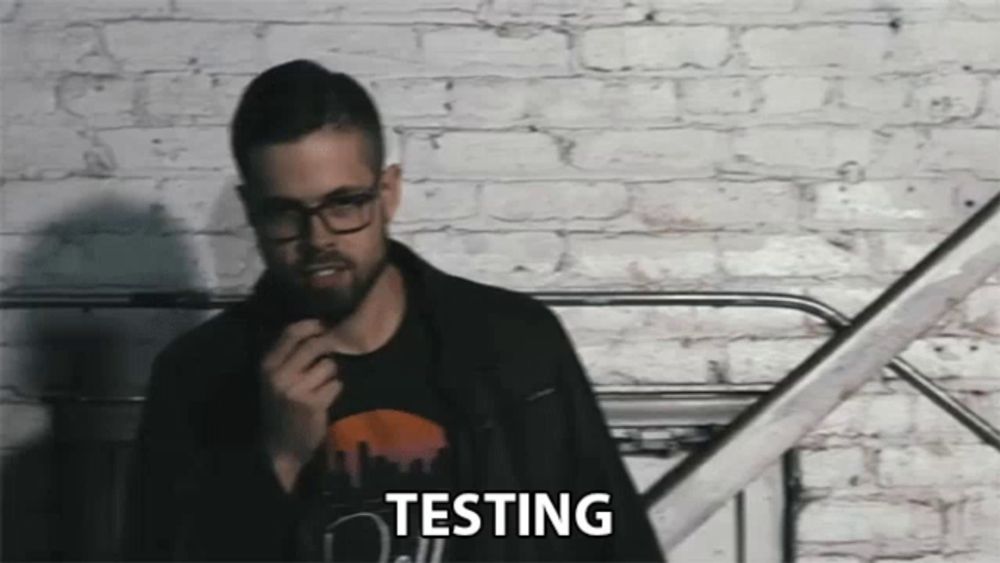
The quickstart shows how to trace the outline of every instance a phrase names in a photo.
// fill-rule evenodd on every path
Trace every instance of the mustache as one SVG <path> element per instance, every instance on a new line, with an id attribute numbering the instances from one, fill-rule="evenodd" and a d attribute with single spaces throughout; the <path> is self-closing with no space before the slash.
<path id="1" fill-rule="evenodd" d="M 353 268 L 354 264 L 353 260 L 341 254 L 328 252 L 307 257 L 300 262 L 297 269 L 307 272 L 308 271 L 330 267 Z"/>

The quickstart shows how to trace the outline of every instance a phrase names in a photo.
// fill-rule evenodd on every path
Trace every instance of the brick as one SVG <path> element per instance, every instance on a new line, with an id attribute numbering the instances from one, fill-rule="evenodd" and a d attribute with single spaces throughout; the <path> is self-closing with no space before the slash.
<path id="1" fill-rule="evenodd" d="M 527 28 L 514 28 L 508 31 L 464 28 L 432 30 L 421 36 L 425 62 L 435 73 L 450 74 L 561 73 L 569 70 L 568 38 L 563 34 L 552 31 Z"/>
<path id="2" fill-rule="evenodd" d="M 529 183 L 507 184 L 486 184 L 483 188 L 483 211 L 491 217 L 507 221 L 534 221 L 550 219 L 608 219 L 625 213 L 629 206 L 628 192 L 621 183 L 582 183 L 557 182 L 542 184 Z"/>
<path id="3" fill-rule="evenodd" d="M 480 185 L 462 182 L 413 182 L 404 184 L 400 207 L 394 220 L 396 224 L 435 222 L 448 222 L 475 216 L 479 209 Z"/>
<path id="4" fill-rule="evenodd" d="M 581 21 L 589 23 L 627 22 L 640 20 L 645 14 L 641 7 L 630 4 L 624 0 L 497 0 L 492 2 L 483 16 L 486 20 L 529 22 L 542 22 Z"/>
<path id="5" fill-rule="evenodd" d="M 413 249 L 433 264 L 449 272 L 490 283 L 521 289 L 540 286 L 547 282 L 555 272 L 563 247 L 563 242 L 556 234 L 547 232 L 484 233 L 444 232 L 416 233 L 412 240 Z"/>
<path id="6" fill-rule="evenodd" d="M 896 9 L 906 9 L 911 10 L 937 8 L 945 8 L 949 0 L 814 0 L 804 0 L 801 7 L 804 11 L 832 13 L 863 11 L 884 11 Z"/>
<path id="7" fill-rule="evenodd" d="M 729 343 L 727 348 L 730 368 L 729 381 L 735 383 L 755 383 L 779 381 L 822 345 L 825 339 L 782 339 L 780 340 L 737 340 Z"/>
<path id="8" fill-rule="evenodd" d="M 880 485 L 890 487 L 996 485 L 1000 484 L 1000 458 L 989 445 L 961 445 L 938 444 L 930 446 L 914 446 L 894 448 L 882 448 L 877 455 L 877 467 L 878 481 Z"/>
<path id="9" fill-rule="evenodd" d="M 655 341 L 651 342 L 616 341 L 598 345 L 583 346 L 576 348 L 591 379 L 597 384 L 707 383 L 712 381 L 720 365 L 724 365 L 724 352 L 718 345 L 710 343 L 683 343 L 675 341 Z"/>
<path id="10" fill-rule="evenodd" d="M 599 28 L 584 31 L 579 40 L 579 56 L 584 67 L 602 70 L 645 70 L 676 69 L 685 67 L 714 68 L 721 66 L 729 56 L 729 32 L 725 27 L 705 26 L 657 26 L 653 27 L 629 27 Z"/>
<path id="11" fill-rule="evenodd" d="M 489 79 L 458 80 L 452 89 L 450 100 L 452 118 L 459 123 L 494 123 L 504 125 L 525 120 L 567 127 L 602 126 L 626 123 L 673 122 L 677 116 L 676 90 L 672 81 L 656 79 L 650 80 L 615 80 L 547 78 L 527 80 Z"/>
<path id="12" fill-rule="evenodd" d="M 872 152 L 867 160 L 863 163 L 865 172 L 868 177 L 877 178 L 910 177 L 917 175 L 922 175 L 934 176 L 922 166 L 930 132 L 926 130 L 909 127 L 884 127 L 875 131 Z"/>
<path id="13" fill-rule="evenodd" d="M 34 75 L 42 68 L 47 72 L 112 73 L 117 70 L 114 62 L 102 46 L 101 28 L 88 23 L 66 25 L 59 23 L 50 24 L 6 26 L 0 36 L 0 42 L 4 56 L 4 73 L 9 76 Z"/>
<path id="14" fill-rule="evenodd" d="M 902 394 L 891 394 L 887 395 L 853 395 L 834 409 L 811 434 L 810 438 L 837 437 L 849 439 L 850 444 L 856 444 L 858 437 L 865 436 L 877 437 L 883 440 L 901 438 L 912 433 L 914 426 L 914 396 Z"/>
<path id="15" fill-rule="evenodd" d="M 91 126 L 107 126 L 128 125 L 135 121 L 133 113 L 136 94 L 136 84 L 132 79 L 108 76 L 80 75 L 68 75 L 59 83 L 58 94 L 62 105 L 69 113 L 81 117 Z"/>
<path id="16" fill-rule="evenodd" d="M 200 275 L 197 260 L 184 241 L 158 235 L 120 234 L 92 234 L 68 238 L 55 235 L 7 235 L 3 237 L 4 286 L 20 285 L 29 288 L 93 290 L 103 287 L 123 287 L 157 289 L 198 287 Z"/>
<path id="17" fill-rule="evenodd" d="M 678 114 L 676 89 L 672 81 L 660 80 L 637 80 L 617 81 L 585 79 L 545 79 L 536 82 L 536 87 L 532 89 L 533 114 L 543 122 L 566 127 L 577 127 L 589 125 L 619 125 L 625 123 L 636 123 L 648 126 L 652 122 L 670 122 L 675 120 Z"/>
<path id="18" fill-rule="evenodd" d="M 531 83 L 525 80 L 478 78 L 455 81 L 449 96 L 450 114 L 454 121 L 460 123 L 493 123 L 506 125 L 526 119 L 531 113 L 535 104 L 534 99 L 536 95 Z"/>
<path id="19" fill-rule="evenodd" d="M 703 78 L 680 81 L 680 88 L 683 110 L 688 113 L 697 114 L 716 114 L 749 113 L 753 108 L 753 102 L 754 94 L 749 80 L 745 78 L 727 78 Z"/>
<path id="20" fill-rule="evenodd" d="M 356 25 L 295 25 L 275 24 L 268 27 L 263 39 L 265 55 L 268 64 L 273 65 L 301 58 L 314 60 L 334 71 L 344 72 L 358 76 L 401 74 L 412 74 L 414 70 L 421 68 L 417 37 L 415 29 L 390 26 Z"/>
<path id="21" fill-rule="evenodd" d="M 104 31 L 109 50 L 126 70 L 144 72 L 163 70 L 177 70 L 198 69 L 208 72 L 260 72 L 263 66 L 261 43 L 252 24 L 229 24 L 202 22 L 139 21 L 105 24 Z"/>
<path id="22" fill-rule="evenodd" d="M 984 98 L 984 106 L 981 119 L 987 123 L 994 124 L 1000 124 L 1000 77 L 994 77 L 986 82 Z"/>
<path id="23" fill-rule="evenodd" d="M 35 233 L 48 232 L 71 233 L 117 232 L 133 232 L 145 228 L 150 219 L 148 207 L 155 197 L 155 182 L 147 179 L 97 179 L 75 178 L 55 181 L 8 182 L 4 186 L 4 203 L 0 208 L 1 230 L 5 233 Z"/>
<path id="24" fill-rule="evenodd" d="M 830 182 L 809 186 L 807 194 L 812 203 L 811 219 L 819 222 L 832 225 L 848 225 L 852 228 L 887 229 L 940 225 L 951 225 L 954 221 L 956 213 L 952 202 L 958 187 L 953 182 L 937 179 L 875 180 L 856 183 Z"/>
<path id="25" fill-rule="evenodd" d="M 798 555 L 795 559 L 797 563 L 864 563 L 864 560 L 858 557 L 843 555 L 824 555 Z"/>
<path id="26" fill-rule="evenodd" d="M 888 76 L 876 76 L 852 77 L 841 79 L 840 84 L 840 106 L 853 111 L 863 112 L 878 116 L 885 114 L 893 114 L 904 111 L 908 105 L 913 87 L 912 81 L 904 77 L 892 75 Z"/>
<path id="27" fill-rule="evenodd" d="M 22 4 L 17 16 L 19 21 L 48 20 L 61 22 L 72 21 L 91 21 L 115 18 L 113 19 L 164 17 L 170 13 L 170 0 L 102 0 L 98 2 L 83 3 L 73 0 L 33 0 Z"/>
<path id="28" fill-rule="evenodd" d="M 56 87 L 57 83 L 55 77 L 45 76 L 8 76 L 5 68 L 0 68 L 0 112 L 5 126 L 12 124 L 39 125 L 57 125 L 67 122 L 67 115 L 57 107 Z"/>
<path id="29" fill-rule="evenodd" d="M 990 335 L 1000 336 L 1000 286 L 981 286 L 972 292 L 964 302 L 964 309 L 968 326 L 974 330 Z"/>
<path id="30" fill-rule="evenodd" d="M 5 149 L 2 153 L 2 167 L 5 177 L 33 177 L 53 174 L 84 173 L 88 168 L 86 156 L 92 152 L 93 144 L 84 133 L 67 127 L 47 126 L 8 125 L 3 128 L 3 144 Z"/>
<path id="31" fill-rule="evenodd" d="M 870 480 L 866 466 L 865 449 L 858 447 L 846 447 L 816 450 L 808 449 L 799 451 L 799 461 L 801 465 L 802 479 L 802 485 L 807 488 L 835 488 L 841 491 L 866 483 Z"/>
<path id="32" fill-rule="evenodd" d="M 123 331 L 113 326 L 99 325 L 82 332 L 60 332 L 62 327 L 50 326 L 43 327 L 66 339 L 30 347 L 18 346 L 9 347 L 12 357 L 4 369 L 10 369 L 9 384 L 23 393 L 33 395 L 71 389 L 84 395 L 105 396 L 137 395 L 143 392 L 153 358 L 162 345 L 156 346 L 126 343 L 115 338 Z M 127 427 L 100 428 L 87 425 L 79 428 L 62 428 L 63 438 L 70 434 L 95 436 L 102 432 L 128 436 Z M 87 373 L 89 377 L 79 377 L 80 372 Z M 37 377 L 42 372 L 45 378 Z"/>
<path id="33" fill-rule="evenodd" d="M 167 179 L 159 184 L 156 196 L 157 209 L 163 230 L 175 233 L 227 233 L 249 228 L 245 213 L 235 188 L 236 180 L 232 178 L 227 179 L 220 176 L 186 175 Z"/>
<path id="34" fill-rule="evenodd" d="M 207 265 L 211 263 L 211 268 L 202 267 L 198 270 L 204 281 L 200 282 L 201 286 L 224 292 L 249 292 L 263 270 L 262 263 L 255 242 L 251 236 L 241 233 L 215 233 L 192 237 L 191 245 L 194 250 L 196 259 Z"/>
<path id="35" fill-rule="evenodd" d="M 374 82 L 371 92 L 385 120 L 390 121 L 432 117 L 445 117 L 448 113 L 448 83 L 442 80 L 428 79 L 404 79 L 400 80 L 382 80 Z"/>
<path id="36" fill-rule="evenodd" d="M 960 219 L 964 220 L 968 218 L 994 197 L 1000 195 L 1000 181 L 981 181 L 974 178 L 962 178 L 957 186 L 958 192 L 956 195 L 956 200 L 958 204 Z"/>
<path id="37" fill-rule="evenodd" d="M 982 89 L 982 85 L 979 77 L 966 74 L 938 76 L 922 79 L 917 81 L 913 94 L 913 104 L 920 119 L 934 122 L 971 117 L 977 112 Z"/>
<path id="38" fill-rule="evenodd" d="M 944 240 L 945 235 L 941 233 L 917 232 L 905 232 L 893 233 L 887 232 L 879 235 L 879 241 L 881 248 L 880 255 L 875 265 L 876 269 L 883 272 L 897 274 L 910 270 L 934 248 Z"/>
<path id="39" fill-rule="evenodd" d="M 173 124 L 187 120 L 201 120 L 211 122 L 228 123 L 231 119 L 243 90 L 251 80 L 250 76 L 234 75 L 210 75 L 199 73 L 177 72 L 161 72 L 146 75 L 145 111 L 154 118 Z"/>
<path id="40" fill-rule="evenodd" d="M 458 132 L 444 133 L 435 137 L 411 136 L 404 139 L 404 166 L 414 179 L 433 177 L 490 178 L 537 176 L 551 175 L 563 169 L 558 146 L 554 138 L 542 133 L 522 132 Z"/>
<path id="41" fill-rule="evenodd" d="M 652 311 L 648 309 L 636 307 L 564 307 L 554 306 L 553 310 L 572 337 L 574 344 L 578 347 L 604 345 L 612 341 L 639 341 L 659 338 L 664 335 L 655 333 L 646 326 L 645 321 Z"/>
<path id="42" fill-rule="evenodd" d="M 1000 179 L 1000 161 L 997 157 L 997 147 L 1000 147 L 1000 129 L 936 129 L 931 132 L 929 145 L 925 148 L 926 158 L 923 167 L 930 171 L 939 171 L 968 170 L 983 178 Z"/>
<path id="43" fill-rule="evenodd" d="M 760 113 L 768 115 L 795 114 L 814 111 L 822 109 L 826 102 L 829 86 L 827 80 L 821 77 L 778 75 L 763 78 L 759 86 L 762 98 L 762 102 L 759 109 Z"/>
<path id="44" fill-rule="evenodd" d="M 748 29 L 740 39 L 747 63 L 751 68 L 806 68 L 829 67 L 855 69 L 868 69 L 880 66 L 884 54 L 888 51 L 893 34 L 884 26 L 850 25 L 835 26 L 831 25 L 817 25 L 792 28 L 779 28 L 757 27 Z"/>
<path id="45" fill-rule="evenodd" d="M 617 174 L 629 176 L 675 174 L 689 176 L 711 176 L 718 165 L 728 158 L 728 140 L 722 133 L 701 129 L 671 129 L 661 130 L 606 131 L 591 133 L 581 133 L 574 137 L 575 143 L 571 153 L 571 161 L 578 169 L 606 174 Z"/>
<path id="46" fill-rule="evenodd" d="M 988 379 L 995 376 L 997 366 L 1000 361 L 1000 342 L 988 337 L 977 338 L 953 337 L 936 337 L 917 340 L 906 349 L 903 356 L 919 367 L 924 374 L 936 378 Z"/>
<path id="47" fill-rule="evenodd" d="M 339 0 L 335 3 L 324 0 L 302 0 L 290 4 L 282 0 L 253 0 L 253 19 L 260 21 L 316 23 L 321 22 L 339 23 L 352 22 L 397 22 L 401 23 L 426 22 L 456 23 L 473 21 L 473 17 L 477 12 L 477 7 L 464 0 L 416 0 L 400 4 L 395 0 Z M 176 0 L 177 17 L 220 20 L 238 20 L 247 18 L 247 12 L 245 8 L 228 0 Z"/>
<path id="48" fill-rule="evenodd" d="M 867 261 L 871 252 L 865 240 L 855 236 L 783 235 L 768 236 L 762 235 L 741 235 L 723 238 L 722 259 L 724 269 L 731 275 L 740 276 L 840 276 L 858 274 L 868 271 Z"/>
<path id="49" fill-rule="evenodd" d="M 787 311 L 767 310 L 728 309 L 705 307 L 652 306 L 642 307 L 616 306 L 612 307 L 567 307 L 559 309 L 559 314 L 581 344 L 605 344 L 609 341 L 636 342 L 647 341 L 661 341 L 667 338 L 701 339 L 712 338 L 733 338 L 754 337 L 764 334 L 774 337 L 803 335 L 801 316 Z"/>
<path id="50" fill-rule="evenodd" d="M 787 167 L 816 170 L 836 168 L 846 162 L 867 162 L 873 150 L 873 135 L 867 131 L 852 129 L 811 128 L 756 128 L 744 130 L 734 138 L 734 151 L 738 157 L 762 166 Z"/>
<path id="51" fill-rule="evenodd" d="M 649 227 L 676 230 L 737 229 L 780 227 L 795 224 L 798 218 L 798 188 L 790 183 L 776 182 L 752 182 L 744 183 L 705 181 L 681 182 L 635 184 L 632 190 L 635 212 Z"/>
<path id="52" fill-rule="evenodd" d="M 177 335 L 165 332 L 182 326 L 188 328 L 194 324 L 195 312 L 190 311 L 138 309 L 12 309 L 4 312 L 2 344 L 38 349 L 62 339 L 53 338 L 53 334 L 60 333 L 68 335 L 83 334 L 93 329 L 95 333 L 106 332 L 112 338 L 126 344 L 136 344 L 162 342 Z M 185 316 L 192 319 L 191 323 L 179 322 Z"/>
<path id="53" fill-rule="evenodd" d="M 128 128 L 104 131 L 99 136 L 113 152 L 119 171 L 129 174 L 153 173 L 168 170 L 184 170 L 197 169 L 204 170 L 229 168 L 231 164 L 229 153 L 228 133 L 225 127 L 181 127 L 177 128 Z"/>
<path id="54" fill-rule="evenodd" d="M 745 2 L 738 0 L 651 0 L 650 5 L 652 9 L 668 14 L 675 12 L 683 13 L 694 12 L 703 12 L 729 14 L 790 12 L 795 9 L 796 0 L 761 0 L 753 2 Z"/>
<path id="55" fill-rule="evenodd" d="M 619 235 L 615 236 L 580 234 L 570 234 L 568 241 L 570 263 L 567 273 L 581 284 L 613 286 L 663 286 L 673 280 L 700 279 L 715 274 L 717 267 L 717 255 L 712 237 L 700 235 L 676 235 L 668 237 L 648 235 Z"/>
<path id="56" fill-rule="evenodd" d="M 913 502 L 899 502 L 875 499 L 851 499 L 829 498 L 814 501 L 806 505 L 800 514 L 797 531 L 799 539 L 806 542 L 884 541 L 917 538 L 933 538 L 941 533 L 940 517 L 933 507 Z"/>
<path id="57" fill-rule="evenodd" d="M 1000 526 L 1000 496 L 995 487 L 987 489 L 970 489 L 959 502 L 951 504 L 945 512 L 946 532 L 944 544 L 947 550 L 971 550 L 967 559 L 956 558 L 955 562 L 982 563 L 996 560 L 996 555 L 1000 553 L 1000 536 L 995 532 Z M 992 452 L 992 457 L 996 459 L 996 453 Z"/>
<path id="58" fill-rule="evenodd" d="M 994 69 L 1000 68 L 1000 37 L 995 32 L 995 22 L 954 21 L 918 23 L 903 26 L 891 59 L 894 64 L 922 68 L 934 68 L 949 64 L 960 65 L 969 65 L 977 70 Z"/>

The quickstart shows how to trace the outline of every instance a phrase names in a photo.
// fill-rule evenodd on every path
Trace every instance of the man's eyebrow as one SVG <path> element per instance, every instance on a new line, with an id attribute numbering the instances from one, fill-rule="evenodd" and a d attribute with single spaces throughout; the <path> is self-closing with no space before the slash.
<path id="1" fill-rule="evenodd" d="M 326 192 L 315 200 L 321 202 L 357 195 L 371 189 L 371 186 L 340 185 Z M 262 198 L 263 202 L 282 204 L 297 204 L 302 205 L 303 201 L 293 198 L 275 195 L 267 195 Z"/>

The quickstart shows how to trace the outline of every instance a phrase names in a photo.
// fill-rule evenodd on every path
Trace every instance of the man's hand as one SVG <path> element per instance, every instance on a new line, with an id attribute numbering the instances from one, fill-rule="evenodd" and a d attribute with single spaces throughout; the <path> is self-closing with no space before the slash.
<path id="1" fill-rule="evenodd" d="M 313 455 L 316 449 L 323 441 L 327 427 L 327 410 L 340 393 L 343 386 L 337 375 L 337 365 L 327 355 L 332 353 L 334 344 L 324 333 L 322 325 L 317 320 L 304 320 L 289 325 L 261 361 L 261 389 L 263 424 L 263 442 L 282 487 L 287 491 L 291 491 L 301 469 Z"/>

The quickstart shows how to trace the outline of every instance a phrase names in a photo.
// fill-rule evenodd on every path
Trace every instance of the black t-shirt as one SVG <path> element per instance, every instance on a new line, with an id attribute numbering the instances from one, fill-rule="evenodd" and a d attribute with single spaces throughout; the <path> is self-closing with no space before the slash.
<path id="1" fill-rule="evenodd" d="M 395 505 L 384 503 L 385 491 L 450 491 L 452 483 L 452 458 L 446 431 L 446 410 L 429 383 L 431 360 L 427 330 L 420 316 L 408 304 L 399 328 L 386 344 L 373 352 L 361 355 L 334 355 L 345 387 L 329 410 L 329 426 L 317 469 L 319 495 L 306 518 L 300 548 L 306 559 L 328 561 L 394 561 L 406 555 L 412 561 L 435 563 L 444 560 L 447 539 L 419 537 L 419 513 L 413 505 L 408 521 L 409 537 L 395 537 Z"/>

